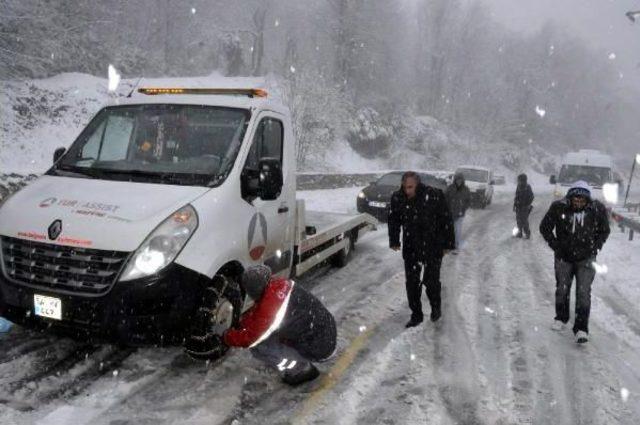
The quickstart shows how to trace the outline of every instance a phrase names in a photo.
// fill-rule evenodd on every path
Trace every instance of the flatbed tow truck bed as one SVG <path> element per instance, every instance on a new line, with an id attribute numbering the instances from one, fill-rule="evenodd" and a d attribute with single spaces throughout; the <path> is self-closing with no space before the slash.
<path id="1" fill-rule="evenodd" d="M 294 275 L 299 275 L 342 251 L 348 255 L 356 241 L 365 233 L 372 230 L 376 230 L 378 222 L 374 217 L 368 214 L 346 214 L 316 211 L 306 211 L 304 200 L 297 200 L 296 211 L 296 254 L 294 258 Z"/>

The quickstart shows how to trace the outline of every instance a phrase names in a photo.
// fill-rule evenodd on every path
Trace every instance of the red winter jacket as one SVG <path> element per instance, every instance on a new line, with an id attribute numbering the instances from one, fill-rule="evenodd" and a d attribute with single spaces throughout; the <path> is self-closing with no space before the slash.
<path id="1" fill-rule="evenodd" d="M 253 347 L 268 338 L 274 331 L 278 329 L 285 315 L 294 283 L 286 279 L 279 278 L 269 281 L 261 298 L 248 310 L 241 316 L 239 324 L 234 328 L 230 329 L 224 333 L 223 338 L 226 345 L 233 347 Z"/>

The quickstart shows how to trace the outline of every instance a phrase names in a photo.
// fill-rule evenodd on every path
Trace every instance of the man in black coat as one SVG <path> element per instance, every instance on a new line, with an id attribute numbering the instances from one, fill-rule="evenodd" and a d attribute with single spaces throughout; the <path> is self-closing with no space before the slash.
<path id="1" fill-rule="evenodd" d="M 445 193 L 448 206 L 454 222 L 455 236 L 456 249 L 461 248 L 462 230 L 463 221 L 471 202 L 471 193 L 469 189 L 466 185 L 464 175 L 461 173 L 456 173 L 453 181 L 447 188 Z"/>
<path id="2" fill-rule="evenodd" d="M 401 189 L 392 194 L 388 223 L 390 248 L 399 251 L 401 247 L 405 266 L 407 296 L 412 315 L 405 327 L 415 327 L 423 321 L 421 298 L 421 287 L 425 284 L 427 296 L 431 305 L 431 320 L 435 322 L 441 317 L 441 294 L 440 269 L 444 253 L 455 248 L 455 242 L 453 221 L 442 191 L 422 184 L 417 173 L 408 172 L 403 175 Z M 402 245 L 400 241 L 400 233 L 402 229 Z M 424 277 L 420 278 L 424 267 Z"/>
<path id="3" fill-rule="evenodd" d="M 571 286 L 574 276 L 576 280 L 576 298 L 575 319 L 573 330 L 578 343 L 588 342 L 588 325 L 591 301 L 591 286 L 595 276 L 594 264 L 597 255 L 608 238 L 610 231 L 608 216 L 605 206 L 597 200 L 592 200 L 589 186 L 586 182 L 580 181 L 572 185 L 564 199 L 553 202 L 540 225 L 540 232 L 555 254 L 556 296 L 556 315 L 552 330 L 562 331 L 569 320 Z"/>
<path id="4" fill-rule="evenodd" d="M 516 214 L 516 219 L 518 231 L 516 235 L 519 238 L 529 239 L 531 234 L 529 224 L 529 216 L 531 212 L 534 195 L 530 186 L 527 182 L 527 174 L 520 174 L 518 177 L 518 182 L 514 200 L 513 210 Z"/>

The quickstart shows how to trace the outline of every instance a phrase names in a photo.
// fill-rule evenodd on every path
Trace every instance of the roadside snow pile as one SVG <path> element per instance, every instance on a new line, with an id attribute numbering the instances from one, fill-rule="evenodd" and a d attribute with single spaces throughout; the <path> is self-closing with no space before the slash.
<path id="1" fill-rule="evenodd" d="M 83 74 L 69 73 L 47 79 L 19 81 L 0 81 L 0 102 L 2 106 L 0 114 L 0 173 L 15 172 L 22 174 L 41 173 L 51 164 L 53 152 L 57 147 L 69 145 L 99 107 L 109 100 L 106 80 Z"/>
<path id="2" fill-rule="evenodd" d="M 38 177 L 33 174 L 28 176 L 23 176 L 15 174 L 3 175 L 5 174 L 0 174 L 0 204 L 2 204 L 7 197 L 11 194 L 27 184 Z"/>

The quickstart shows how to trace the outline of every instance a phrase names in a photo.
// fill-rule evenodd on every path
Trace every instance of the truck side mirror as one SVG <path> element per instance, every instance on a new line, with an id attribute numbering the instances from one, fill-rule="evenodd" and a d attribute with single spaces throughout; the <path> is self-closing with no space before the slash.
<path id="1" fill-rule="evenodd" d="M 557 180 L 556 181 L 556 177 L 555 175 L 551 175 L 549 180 L 550 184 L 556 184 Z"/>
<path id="2" fill-rule="evenodd" d="M 272 158 L 262 158 L 259 162 L 259 194 L 261 199 L 266 200 L 276 200 L 282 191 L 283 183 L 283 176 L 281 163 L 278 159 Z"/>
<path id="3" fill-rule="evenodd" d="M 54 164 L 57 163 L 60 158 L 65 154 L 66 150 L 66 148 L 62 147 L 55 149 L 53 156 L 53 162 Z"/>

